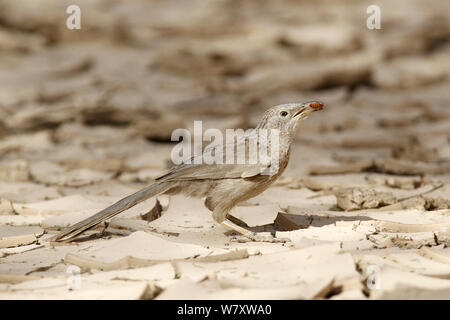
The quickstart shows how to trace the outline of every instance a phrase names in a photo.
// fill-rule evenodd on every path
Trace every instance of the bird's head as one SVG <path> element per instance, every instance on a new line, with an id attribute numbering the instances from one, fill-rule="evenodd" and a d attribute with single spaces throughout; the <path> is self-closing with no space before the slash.
<path id="1" fill-rule="evenodd" d="M 315 100 L 310 102 L 302 103 L 292 103 L 275 106 L 269 109 L 265 114 L 258 126 L 258 128 L 273 129 L 277 129 L 284 133 L 293 134 L 296 132 L 296 129 L 299 122 L 307 118 L 312 112 L 320 110 L 323 108 L 324 104 Z"/>

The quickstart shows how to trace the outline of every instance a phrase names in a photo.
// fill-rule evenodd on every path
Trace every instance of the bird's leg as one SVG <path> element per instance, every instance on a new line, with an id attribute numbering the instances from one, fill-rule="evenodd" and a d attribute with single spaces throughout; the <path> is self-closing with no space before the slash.
<path id="1" fill-rule="evenodd" d="M 228 214 L 226 218 L 232 222 L 233 222 L 239 226 L 243 227 L 244 228 L 249 228 L 249 226 L 243 221 L 236 217 L 229 214 Z"/>
<path id="2" fill-rule="evenodd" d="M 227 219 L 221 222 L 222 225 L 237 232 L 252 241 L 259 242 L 269 242 L 273 243 L 276 242 L 280 242 L 284 243 L 290 240 L 283 238 L 278 238 L 274 237 L 269 233 L 259 233 L 248 230 Z"/>

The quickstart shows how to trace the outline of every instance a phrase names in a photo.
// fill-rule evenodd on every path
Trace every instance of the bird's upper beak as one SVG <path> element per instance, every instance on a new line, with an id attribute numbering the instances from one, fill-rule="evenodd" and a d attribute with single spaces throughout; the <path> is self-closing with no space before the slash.
<path id="1" fill-rule="evenodd" d="M 323 108 L 324 104 L 320 102 L 316 101 L 312 101 L 312 102 L 305 103 L 300 106 L 299 110 L 295 113 L 294 118 L 298 116 L 299 116 L 298 119 L 303 119 L 310 115 L 312 112 L 320 110 Z"/>

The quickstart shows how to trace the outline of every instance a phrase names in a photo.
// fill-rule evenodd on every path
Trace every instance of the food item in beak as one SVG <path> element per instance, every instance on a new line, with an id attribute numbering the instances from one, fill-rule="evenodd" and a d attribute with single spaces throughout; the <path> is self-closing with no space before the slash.
<path id="1" fill-rule="evenodd" d="M 310 103 L 310 107 L 311 107 L 316 110 L 321 110 L 323 107 L 324 106 L 323 103 L 317 102 L 312 102 L 314 103 Z"/>

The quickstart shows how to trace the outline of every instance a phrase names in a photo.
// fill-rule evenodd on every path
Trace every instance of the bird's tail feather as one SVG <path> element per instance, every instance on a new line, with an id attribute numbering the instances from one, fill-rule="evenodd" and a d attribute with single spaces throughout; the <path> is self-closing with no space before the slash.
<path id="1" fill-rule="evenodd" d="M 147 199 L 157 195 L 166 191 L 170 188 L 173 183 L 171 182 L 157 182 L 137 192 L 122 199 L 92 216 L 81 221 L 63 231 L 50 239 L 50 241 L 66 241 L 71 239 L 83 232 L 126 210 Z"/>

